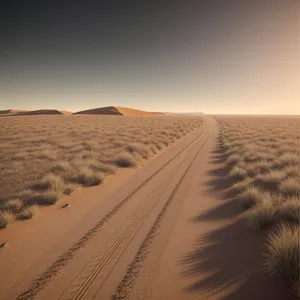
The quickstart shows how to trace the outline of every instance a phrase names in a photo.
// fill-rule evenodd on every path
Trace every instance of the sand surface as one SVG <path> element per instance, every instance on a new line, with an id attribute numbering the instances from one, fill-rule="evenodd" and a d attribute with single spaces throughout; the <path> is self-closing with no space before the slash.
<path id="1" fill-rule="evenodd" d="M 62 209 L 60 205 L 51 208 L 40 218 L 21 226 L 16 225 L 0 232 L 0 241 L 7 240 L 10 245 L 0 250 L 0 283 L 1 299 L 176 299 L 230 299 L 234 300 L 249 299 L 290 299 L 283 281 L 261 276 L 260 272 L 262 245 L 267 232 L 252 232 L 244 223 L 238 207 L 224 196 L 227 184 L 225 179 L 221 156 L 217 148 L 218 125 L 212 117 L 204 117 L 205 121 L 203 126 L 174 145 L 140 169 L 120 172 L 101 186 L 79 191 L 69 198 L 72 207 Z"/>

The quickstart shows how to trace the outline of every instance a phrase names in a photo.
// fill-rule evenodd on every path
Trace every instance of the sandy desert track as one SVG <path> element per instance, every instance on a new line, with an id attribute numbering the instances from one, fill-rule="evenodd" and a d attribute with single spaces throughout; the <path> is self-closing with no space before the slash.
<path id="1" fill-rule="evenodd" d="M 239 273 L 235 274 L 230 266 L 221 272 L 222 281 L 213 275 L 222 265 L 209 269 L 203 265 L 203 270 L 197 270 L 190 263 L 202 266 L 196 259 L 201 259 L 201 251 L 205 251 L 205 242 L 198 256 L 199 240 L 212 232 L 224 229 L 238 221 L 237 217 L 226 218 L 215 220 L 196 222 L 197 216 L 223 205 L 220 201 L 221 195 L 217 188 L 207 191 L 207 182 L 217 176 L 211 171 L 220 164 L 210 159 L 218 134 L 218 125 L 212 117 L 204 117 L 205 121 L 202 127 L 191 134 L 148 165 L 136 172 L 130 180 L 107 196 L 105 202 L 110 204 L 99 206 L 99 215 L 97 220 L 97 210 L 90 218 L 94 220 L 93 226 L 87 227 L 85 233 L 66 249 L 45 268 L 37 271 L 34 279 L 19 291 L 9 292 L 5 298 L 21 300 L 34 299 L 154 299 L 265 299 L 269 296 L 273 299 L 284 299 L 285 291 L 280 284 L 274 289 L 274 279 L 261 279 L 253 267 L 257 262 L 257 255 L 248 255 L 242 260 L 237 260 Z M 260 291 L 260 298 L 255 293 L 241 292 L 246 285 L 249 268 L 253 270 L 257 286 L 251 288 Z M 231 248 L 226 245 L 218 260 L 234 259 L 228 252 L 236 253 L 235 244 L 231 243 Z M 246 229 L 241 225 L 237 232 L 232 233 L 238 240 L 245 238 Z M 254 242 L 249 235 L 248 245 Z M 205 282 L 212 276 L 211 283 Z M 268 290 L 269 285 L 273 290 Z M 230 235 L 226 231 L 224 235 Z"/>

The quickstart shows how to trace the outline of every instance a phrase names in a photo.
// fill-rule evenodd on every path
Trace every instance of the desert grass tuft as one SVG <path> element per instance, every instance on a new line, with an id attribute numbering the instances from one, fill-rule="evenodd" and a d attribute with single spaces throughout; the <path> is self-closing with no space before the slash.
<path id="1" fill-rule="evenodd" d="M 79 168 L 79 172 L 78 173 L 75 177 L 75 182 L 91 186 L 100 184 L 103 180 L 104 178 L 104 174 L 100 172 L 97 172 L 88 167 L 87 167 L 84 166 Z"/>
<path id="2" fill-rule="evenodd" d="M 268 188 L 272 190 L 276 190 L 279 185 L 284 178 L 285 178 L 286 174 L 285 172 L 278 170 L 274 170 L 276 171 L 271 171 L 267 173 L 257 175 L 255 180 L 257 183 L 257 184 L 261 185 L 266 188 Z"/>
<path id="3" fill-rule="evenodd" d="M 247 171 L 244 169 L 240 167 L 236 166 L 232 168 L 229 172 L 229 178 L 234 181 L 242 180 L 243 179 L 247 177 Z"/>
<path id="4" fill-rule="evenodd" d="M 299 274 L 300 269 L 299 268 L 300 258 L 299 254 L 300 248 L 300 241 L 299 237 L 300 231 L 298 226 L 293 226 L 285 224 L 281 224 L 278 230 L 270 236 L 266 246 L 267 248 L 267 253 L 264 255 L 265 259 L 263 266 L 263 272 L 273 276 L 289 278 L 295 279 Z"/>
<path id="5" fill-rule="evenodd" d="M 295 298 L 299 300 L 300 298 L 300 273 L 298 277 L 298 278 L 292 280 L 291 283 L 291 291 Z"/>
<path id="6" fill-rule="evenodd" d="M 64 186 L 63 190 L 64 194 L 69 195 L 80 188 L 80 185 L 79 184 L 70 182 L 71 183 L 66 183 Z"/>
<path id="7" fill-rule="evenodd" d="M 118 156 L 114 161 L 115 164 L 119 167 L 125 168 L 128 167 L 133 167 L 137 165 L 137 163 L 134 157 L 128 153 L 122 153 L 118 155 Z"/>
<path id="8" fill-rule="evenodd" d="M 231 154 L 228 158 L 226 163 L 228 163 L 226 164 L 230 167 L 232 167 L 242 161 L 242 157 L 240 155 L 236 154 Z"/>
<path id="9" fill-rule="evenodd" d="M 300 195 L 300 178 L 298 177 L 289 177 L 281 182 L 279 186 L 280 191 L 285 195 L 287 196 Z"/>
<path id="10" fill-rule="evenodd" d="M 38 215 L 39 213 L 39 209 L 38 205 L 34 204 L 35 205 L 31 205 L 23 207 L 20 213 L 20 217 L 24 219 L 30 219 Z"/>
<path id="11" fill-rule="evenodd" d="M 94 168 L 96 170 L 106 174 L 114 174 L 116 171 L 117 167 L 114 165 L 110 163 L 100 163 L 102 162 L 98 163 L 97 164 Z"/>
<path id="12" fill-rule="evenodd" d="M 11 212 L 16 212 L 20 211 L 21 207 L 22 209 L 23 203 L 19 198 L 14 198 L 12 199 L 11 199 L 6 202 L 5 203 L 5 208 L 8 208 L 6 209 L 13 211 Z"/>
<path id="13" fill-rule="evenodd" d="M 43 198 L 46 204 L 50 204 L 50 205 L 54 204 L 60 200 L 60 199 L 64 197 L 64 189 L 59 189 L 51 187 L 43 194 Z"/>
<path id="14" fill-rule="evenodd" d="M 236 194 L 240 193 L 248 188 L 249 188 L 252 183 L 252 181 L 253 181 L 251 177 L 246 177 L 246 178 L 233 184 L 231 188 L 231 192 L 232 191 Z"/>
<path id="15" fill-rule="evenodd" d="M 18 197 L 22 199 L 32 196 L 34 193 L 35 195 L 35 191 L 32 189 L 29 188 L 21 190 L 18 194 Z"/>
<path id="16" fill-rule="evenodd" d="M 256 205 L 260 202 L 261 202 L 264 195 L 264 194 L 261 188 L 253 186 L 249 186 L 246 190 L 238 195 L 237 195 L 236 199 L 239 204 L 244 208 L 250 208 Z"/>
<path id="17" fill-rule="evenodd" d="M 5 228 L 8 224 L 10 221 L 14 219 L 14 217 L 12 213 L 13 212 L 11 212 L 7 210 L 2 210 L 4 211 L 0 211 L 0 229 Z"/>
<path id="18" fill-rule="evenodd" d="M 292 197 L 284 203 L 281 208 L 281 213 L 283 216 L 285 218 L 298 224 L 300 224 L 300 197 Z"/>
<path id="19" fill-rule="evenodd" d="M 283 170 L 285 173 L 287 177 L 300 177 L 300 165 L 288 165 L 283 168 Z"/>
<path id="20" fill-rule="evenodd" d="M 126 148 L 127 151 L 131 153 L 135 153 L 143 157 L 144 158 L 148 158 L 149 154 L 149 151 L 146 146 L 138 143 L 130 143 Z"/>
<path id="21" fill-rule="evenodd" d="M 248 217 L 249 223 L 252 229 L 257 230 L 257 231 L 267 227 L 273 222 L 277 212 L 277 208 L 274 205 L 270 200 L 263 200 L 257 204 L 249 210 Z"/>

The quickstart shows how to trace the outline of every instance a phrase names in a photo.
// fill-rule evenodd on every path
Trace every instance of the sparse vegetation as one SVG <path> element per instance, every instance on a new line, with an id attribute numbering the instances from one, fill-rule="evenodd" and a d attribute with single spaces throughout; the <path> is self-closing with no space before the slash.
<path id="1" fill-rule="evenodd" d="M 60 200 L 64 195 L 64 189 L 62 188 L 52 188 L 54 187 L 50 188 L 43 194 L 43 198 L 46 204 L 50 204 L 50 205 L 54 204 Z"/>
<path id="2" fill-rule="evenodd" d="M 13 221 L 13 215 L 10 211 L 6 210 L 2 210 L 1 212 L 0 210 L 0 229 L 5 228 L 12 219 Z"/>
<path id="3" fill-rule="evenodd" d="M 18 198 L 14 198 L 12 199 L 11 199 L 6 202 L 5 203 L 5 208 L 14 212 L 19 212 L 21 209 L 23 205 L 23 202 Z"/>
<path id="4" fill-rule="evenodd" d="M 0 210 L 9 210 L 12 215 L 19 215 L 23 208 L 29 209 L 28 205 L 37 204 L 54 204 L 66 195 L 70 194 L 81 186 L 99 185 L 107 175 L 114 174 L 120 167 L 125 168 L 137 166 L 145 159 L 150 158 L 178 139 L 202 125 L 202 117 L 183 117 L 158 115 L 145 117 L 119 117 L 88 115 L 61 116 L 54 115 L 52 116 L 30 116 L 1 118 L 0 134 L 1 138 L 0 161 L 1 168 L 0 177 L 0 187 L 1 191 L 0 204 Z"/>
<path id="5" fill-rule="evenodd" d="M 261 188 L 253 186 L 246 186 L 245 190 L 236 197 L 238 201 L 240 204 L 241 205 L 246 208 L 253 208 L 253 207 L 261 202 L 263 198 L 263 196 Z"/>
<path id="6" fill-rule="evenodd" d="M 300 201 L 300 118 L 294 117 L 268 117 L 217 117 L 221 130 L 220 138 L 221 146 L 227 157 L 228 177 L 235 181 L 231 188 L 231 192 L 235 193 L 236 201 L 243 208 L 249 210 L 247 213 L 251 227 L 257 231 L 277 223 L 279 221 L 283 222 L 278 231 L 270 236 L 267 246 L 267 252 L 264 267 L 264 272 L 269 274 L 288 278 L 295 295 L 300 298 L 299 250 Z"/>
<path id="7" fill-rule="evenodd" d="M 39 209 L 38 205 L 34 204 L 35 205 L 30 205 L 23 207 L 20 213 L 20 217 L 26 219 L 30 219 L 38 215 L 39 213 Z"/>
<path id="8" fill-rule="evenodd" d="M 69 195 L 73 192 L 80 188 L 80 185 L 75 183 L 66 183 L 64 186 L 64 194 Z"/>
<path id="9" fill-rule="evenodd" d="M 128 153 L 122 153 L 117 156 L 117 157 L 114 161 L 114 162 L 118 167 L 122 167 L 123 168 L 136 166 L 136 161 L 134 157 Z"/>
<path id="10" fill-rule="evenodd" d="M 292 221 L 297 222 L 295 223 L 300 224 L 300 201 L 299 197 L 292 197 L 285 202 L 281 208 L 281 211 L 284 217 L 289 220 Z"/>
<path id="11" fill-rule="evenodd" d="M 87 185 L 91 186 L 100 184 L 103 180 L 104 176 L 103 173 L 93 171 L 90 167 L 86 167 L 84 166 L 79 168 L 78 173 L 73 179 L 74 181 L 78 183 Z"/>
<path id="12" fill-rule="evenodd" d="M 300 241 L 299 236 L 300 232 L 298 226 L 291 226 L 283 223 L 275 233 L 271 234 L 267 243 L 267 252 L 265 255 L 265 260 L 263 268 L 264 272 L 279 277 L 294 279 L 298 278 L 300 270 L 299 268 L 300 258 L 299 254 L 300 252 Z"/>
<path id="13" fill-rule="evenodd" d="M 253 207 L 249 210 L 249 216 L 250 226 L 255 230 L 259 230 L 264 228 L 271 224 L 274 220 L 274 218 L 277 212 L 277 210 L 273 203 L 268 199 L 269 200 L 264 200 L 258 203 Z"/>

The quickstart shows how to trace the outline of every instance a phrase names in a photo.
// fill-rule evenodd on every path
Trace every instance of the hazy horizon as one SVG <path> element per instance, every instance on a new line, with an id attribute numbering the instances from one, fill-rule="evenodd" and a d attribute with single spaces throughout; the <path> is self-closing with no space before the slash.
<path id="1" fill-rule="evenodd" d="M 40 3 L 33 1 L 1 1 L 0 20 L 0 36 L 1 40 L 0 57 L 0 109 L 57 109 L 75 112 L 82 110 L 106 106 L 120 106 L 150 111 L 171 112 L 203 112 L 207 114 L 281 114 L 285 115 L 300 114 L 300 2 L 296 0 L 279 1 L 275 0 L 245 1 L 241 0 L 183 1 L 160 0 L 145 3 L 141 1 L 134 3 L 100 1 L 91 5 L 83 1 L 76 1 L 71 5 L 66 1 L 52 1 Z"/>

